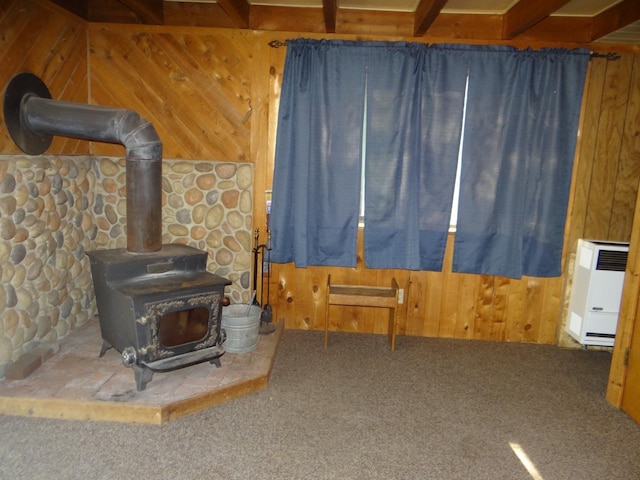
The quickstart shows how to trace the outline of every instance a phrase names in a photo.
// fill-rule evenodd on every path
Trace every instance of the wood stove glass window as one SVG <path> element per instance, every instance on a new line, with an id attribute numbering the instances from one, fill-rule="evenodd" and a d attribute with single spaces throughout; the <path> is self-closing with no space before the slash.
<path id="1" fill-rule="evenodd" d="M 166 347 L 173 347 L 181 345 L 204 340 L 208 333 L 210 314 L 210 310 L 204 307 L 195 307 L 190 309 L 168 312 L 162 315 L 159 322 L 159 338 L 160 344 Z"/>

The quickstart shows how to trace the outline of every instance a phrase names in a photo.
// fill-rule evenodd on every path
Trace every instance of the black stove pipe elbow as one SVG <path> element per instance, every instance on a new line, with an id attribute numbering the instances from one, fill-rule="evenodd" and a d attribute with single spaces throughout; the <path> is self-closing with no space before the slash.
<path id="1" fill-rule="evenodd" d="M 162 144 L 152 124 L 132 110 L 90 105 L 71 102 L 51 100 L 48 89 L 38 77 L 29 73 L 22 73 L 13 77 L 5 90 L 4 115 L 8 130 L 16 144 L 28 154 L 37 155 L 44 153 L 49 146 L 54 135 L 123 145 L 126 149 L 127 251 L 134 253 L 147 253 L 159 251 L 162 246 L 161 176 L 162 170 Z"/>

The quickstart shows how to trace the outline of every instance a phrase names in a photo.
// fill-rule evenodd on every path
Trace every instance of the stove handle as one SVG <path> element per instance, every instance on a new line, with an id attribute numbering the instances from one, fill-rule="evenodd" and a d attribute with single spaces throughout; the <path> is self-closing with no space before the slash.
<path id="1" fill-rule="evenodd" d="M 130 367 L 137 364 L 138 358 L 137 352 L 134 347 L 130 346 L 124 348 L 122 352 L 122 358 L 124 366 Z"/>

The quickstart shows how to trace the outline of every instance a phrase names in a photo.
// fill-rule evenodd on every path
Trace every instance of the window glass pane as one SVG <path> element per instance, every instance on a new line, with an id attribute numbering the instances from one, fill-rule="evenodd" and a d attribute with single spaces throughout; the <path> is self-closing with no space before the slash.
<path id="1" fill-rule="evenodd" d="M 449 232 L 455 232 L 457 223 L 458 213 L 458 204 L 460 188 L 460 182 L 462 158 L 465 121 L 466 117 L 467 97 L 469 78 L 467 75 L 465 90 L 464 105 L 462 121 L 462 128 L 460 140 L 459 155 L 458 153 L 456 176 L 453 199 Z"/>
<path id="2" fill-rule="evenodd" d="M 367 110 L 367 77 L 365 74 L 364 108 L 363 119 L 362 153 L 361 164 L 362 162 L 361 175 L 360 207 L 359 212 L 359 226 L 364 226 L 365 195 L 365 179 L 366 157 L 366 152 L 367 130 L 366 126 Z"/>

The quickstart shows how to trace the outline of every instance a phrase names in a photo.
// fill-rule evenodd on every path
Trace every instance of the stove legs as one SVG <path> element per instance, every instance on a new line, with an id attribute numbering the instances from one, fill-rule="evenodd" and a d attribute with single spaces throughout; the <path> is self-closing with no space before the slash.
<path id="1" fill-rule="evenodd" d="M 154 371 L 149 368 L 145 366 L 141 366 L 134 364 L 130 366 L 134 371 L 135 378 L 137 389 L 137 391 L 144 391 L 147 385 L 152 379 Z M 221 368 L 221 364 L 220 357 L 216 357 L 212 359 L 211 358 L 210 363 L 214 365 L 218 368 Z"/>
<path id="2" fill-rule="evenodd" d="M 99 356 L 100 358 L 103 357 L 106 352 L 111 348 L 114 348 L 105 340 L 103 340 Z"/>
<path id="3" fill-rule="evenodd" d="M 137 391 L 141 391 L 145 390 L 147 384 L 152 378 L 154 372 L 150 369 L 144 366 L 132 365 L 134 371 L 137 389 Z"/>

